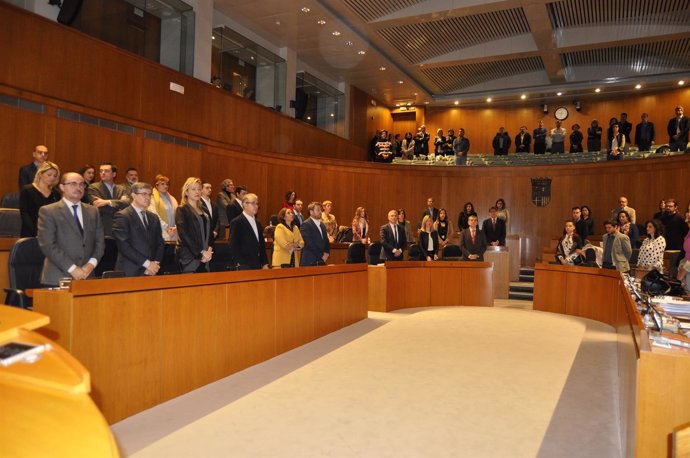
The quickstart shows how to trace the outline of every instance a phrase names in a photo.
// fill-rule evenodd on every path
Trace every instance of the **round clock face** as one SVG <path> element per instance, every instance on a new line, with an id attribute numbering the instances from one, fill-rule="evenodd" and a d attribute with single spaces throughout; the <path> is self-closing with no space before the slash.
<path id="1" fill-rule="evenodd" d="M 568 117 L 569 113 L 567 108 L 565 107 L 560 107 L 555 110 L 554 115 L 556 119 L 562 121 L 566 119 Z"/>

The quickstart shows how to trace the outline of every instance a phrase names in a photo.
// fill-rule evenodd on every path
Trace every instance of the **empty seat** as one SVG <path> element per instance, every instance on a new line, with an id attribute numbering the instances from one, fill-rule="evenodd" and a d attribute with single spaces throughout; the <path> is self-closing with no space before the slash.
<path id="1" fill-rule="evenodd" d="M 21 218 L 19 209 L 13 208 L 0 208 L 0 237 L 19 237 L 21 230 Z"/>
<path id="2" fill-rule="evenodd" d="M 118 252 L 116 241 L 113 237 L 109 236 L 105 236 L 105 248 L 104 253 L 95 270 L 94 276 L 100 279 L 105 271 L 111 271 L 115 270 L 115 266 L 117 258 Z"/>
<path id="3" fill-rule="evenodd" d="M 457 245 L 449 245 L 451 244 L 445 246 L 442 252 L 442 259 L 445 261 L 455 261 L 462 260 L 462 253 L 460 247 Z"/>
<path id="4" fill-rule="evenodd" d="M 370 245 L 368 250 L 369 260 L 369 265 L 377 265 L 381 262 L 380 257 L 382 246 L 380 242 L 375 242 Z"/>
<path id="5" fill-rule="evenodd" d="M 19 193 L 14 192 L 10 192 L 3 195 L 2 200 L 0 203 L 0 207 L 5 208 L 9 208 L 18 209 L 20 208 L 19 197 Z"/>
<path id="6" fill-rule="evenodd" d="M 347 254 L 346 264 L 359 263 L 366 263 L 366 249 L 364 244 L 360 242 L 354 242 L 349 245 Z"/>
<path id="7" fill-rule="evenodd" d="M 37 238 L 33 237 L 19 239 L 15 242 L 10 250 L 8 263 L 10 288 L 4 289 L 7 294 L 5 301 L 6 304 L 16 306 L 23 308 L 31 308 L 32 303 L 32 299 L 26 296 L 25 291 L 29 289 L 41 287 L 40 281 L 44 259 L 45 257 L 40 249 Z"/>

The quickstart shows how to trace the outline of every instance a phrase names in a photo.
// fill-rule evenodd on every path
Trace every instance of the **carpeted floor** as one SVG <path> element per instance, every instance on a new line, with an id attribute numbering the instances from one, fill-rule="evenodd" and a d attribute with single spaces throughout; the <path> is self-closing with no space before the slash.
<path id="1" fill-rule="evenodd" d="M 112 428 L 126 457 L 194 457 L 249 456 L 294 457 L 322 456 L 337 457 L 434 457 L 438 456 L 483 457 L 620 456 L 615 383 L 615 334 L 610 327 L 587 320 L 521 309 L 530 305 L 507 301 L 492 308 L 454 307 L 407 310 L 390 314 L 370 313 L 369 319 L 116 424 Z"/>

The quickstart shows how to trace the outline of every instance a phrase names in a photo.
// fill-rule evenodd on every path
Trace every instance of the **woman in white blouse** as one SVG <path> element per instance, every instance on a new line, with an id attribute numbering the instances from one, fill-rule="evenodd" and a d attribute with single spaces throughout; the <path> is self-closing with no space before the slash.
<path id="1" fill-rule="evenodd" d="M 663 227 L 658 220 L 650 220 L 645 223 L 647 236 L 642 243 L 639 253 L 637 267 L 649 270 L 656 269 L 663 273 L 663 262 L 666 243 L 663 233 Z"/>
<path id="2" fill-rule="evenodd" d="M 439 240 L 438 232 L 434 228 L 434 222 L 429 215 L 426 215 L 422 222 L 419 239 L 419 243 L 422 259 L 427 261 L 438 260 Z"/>
<path id="3" fill-rule="evenodd" d="M 565 223 L 565 233 L 558 243 L 555 257 L 557 262 L 564 265 L 570 264 L 570 265 L 574 264 L 575 258 L 579 255 L 585 256 L 582 249 L 583 243 L 579 235 L 575 233 L 575 226 L 573 220 L 567 220 Z"/>

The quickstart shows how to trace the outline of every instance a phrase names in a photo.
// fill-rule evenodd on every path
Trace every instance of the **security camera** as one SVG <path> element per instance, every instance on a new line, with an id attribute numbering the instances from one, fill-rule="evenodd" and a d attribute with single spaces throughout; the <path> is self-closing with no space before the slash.
<path id="1" fill-rule="evenodd" d="M 577 112 L 581 111 L 581 102 L 578 100 L 574 100 L 573 103 Z"/>

